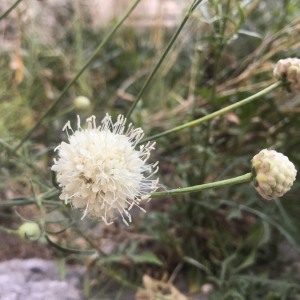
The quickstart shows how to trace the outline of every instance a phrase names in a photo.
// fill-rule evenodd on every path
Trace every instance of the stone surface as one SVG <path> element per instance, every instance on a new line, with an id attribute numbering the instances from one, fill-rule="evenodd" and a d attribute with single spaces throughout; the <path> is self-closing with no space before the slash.
<path id="1" fill-rule="evenodd" d="M 56 264 L 54 262 L 40 259 L 33 259 L 23 260 L 16 259 L 0 263 L 0 300 L 78 300 L 82 300 L 84 299 L 80 290 L 82 287 L 84 269 L 76 267 L 74 268 L 67 267 L 66 276 L 66 280 L 61 280 L 58 271 Z"/>

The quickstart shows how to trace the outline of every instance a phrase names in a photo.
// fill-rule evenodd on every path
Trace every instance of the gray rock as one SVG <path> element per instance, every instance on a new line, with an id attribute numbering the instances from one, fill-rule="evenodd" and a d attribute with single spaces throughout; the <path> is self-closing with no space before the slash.
<path id="1" fill-rule="evenodd" d="M 25 260 L 16 259 L 0 263 L 0 300 L 80 300 L 84 300 L 79 288 L 82 288 L 84 269 L 82 268 L 67 268 L 66 276 L 66 280 L 61 280 L 58 271 L 56 264 L 53 262 L 40 259 L 31 259 Z"/>

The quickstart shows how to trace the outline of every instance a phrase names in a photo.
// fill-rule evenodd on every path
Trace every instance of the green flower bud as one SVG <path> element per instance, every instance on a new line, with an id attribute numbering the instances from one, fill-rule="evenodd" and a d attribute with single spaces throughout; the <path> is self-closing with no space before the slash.
<path id="1" fill-rule="evenodd" d="M 79 96 L 75 98 L 74 104 L 76 109 L 81 110 L 86 110 L 90 108 L 91 107 L 91 103 L 90 101 L 87 97 L 83 96 Z"/>
<path id="2" fill-rule="evenodd" d="M 278 61 L 274 69 L 273 73 L 276 79 L 281 80 L 285 83 L 285 87 L 286 87 L 288 91 L 300 91 L 300 59 L 296 58 L 289 58 L 285 59 L 282 59 Z"/>
<path id="3" fill-rule="evenodd" d="M 296 177 L 297 171 L 293 163 L 284 155 L 273 150 L 264 149 L 254 156 L 252 160 L 252 168 L 254 183 L 255 188 L 260 195 L 267 200 L 271 200 L 275 198 L 280 197 L 286 193 L 290 189 L 294 182 Z"/>
<path id="4" fill-rule="evenodd" d="M 18 230 L 18 233 L 21 239 L 25 241 L 29 241 L 32 237 L 32 239 L 37 238 L 40 236 L 40 229 L 37 223 L 26 222 L 20 226 Z"/>

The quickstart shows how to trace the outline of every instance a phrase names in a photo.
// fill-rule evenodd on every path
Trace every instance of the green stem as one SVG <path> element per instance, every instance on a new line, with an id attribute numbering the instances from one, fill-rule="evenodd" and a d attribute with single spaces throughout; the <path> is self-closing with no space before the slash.
<path id="1" fill-rule="evenodd" d="M 175 189 L 168 191 L 157 192 L 150 194 L 151 198 L 163 196 L 178 195 L 178 194 L 191 193 L 213 188 L 220 187 L 237 184 L 249 182 L 252 180 L 252 173 L 247 173 L 247 174 L 233 178 L 215 182 L 184 188 Z"/>
<path id="2" fill-rule="evenodd" d="M 75 108 L 74 104 L 73 106 L 72 104 L 71 106 L 61 111 L 56 115 L 52 117 L 51 116 L 44 121 L 44 123 L 48 123 L 53 121 L 70 112 L 74 110 Z"/>
<path id="3" fill-rule="evenodd" d="M 17 151 L 27 140 L 31 135 L 42 123 L 46 117 L 50 114 L 66 93 L 74 84 L 81 75 L 87 68 L 91 62 L 92 62 L 99 52 L 113 35 L 116 31 L 122 24 L 127 18 L 141 0 L 136 0 L 135 2 L 126 13 L 123 17 L 114 27 L 104 39 L 102 42 L 94 52 L 90 58 L 77 74 L 67 85 L 63 90 L 61 94 L 49 108 L 35 125 L 23 138 L 17 147 L 15 147 L 14 151 Z"/>
<path id="4" fill-rule="evenodd" d="M 49 244 L 59 250 L 64 252 L 76 254 L 88 255 L 92 255 L 97 253 L 97 251 L 93 250 L 83 250 L 75 249 L 64 247 L 54 242 L 49 238 L 47 234 L 45 234 L 45 237 Z"/>
<path id="5" fill-rule="evenodd" d="M 2 226 L 0 226 L 0 230 L 5 232 L 9 234 L 18 234 L 18 230 L 14 230 L 6 228 Z"/>
<path id="6" fill-rule="evenodd" d="M 29 167 L 31 168 L 37 173 L 41 174 L 40 170 L 38 170 L 36 166 L 28 159 L 28 157 L 23 156 L 16 151 L 15 152 L 14 148 L 7 143 L 2 139 L 0 137 L 0 145 L 2 145 L 9 153 L 13 154 L 17 157 L 24 160 L 25 164 Z"/>
<path id="7" fill-rule="evenodd" d="M 14 200 L 0 201 L 0 208 L 4 207 L 21 206 L 37 204 L 37 201 L 33 198 L 28 198 L 30 199 L 18 200 Z M 58 204 L 58 205 L 62 202 L 47 200 L 42 200 L 42 203 L 46 204 L 50 204 L 53 205 Z"/>
<path id="8" fill-rule="evenodd" d="M 0 207 L 2 208 L 4 207 L 19 206 L 29 205 L 36 204 L 36 200 L 32 199 L 28 199 L 30 200 L 14 200 L 0 201 Z"/>
<path id="9" fill-rule="evenodd" d="M 145 142 L 153 140 L 181 130 L 189 127 L 197 125 L 213 118 L 217 116 L 221 115 L 234 109 L 242 106 L 267 94 L 278 87 L 282 85 L 282 81 L 279 81 L 257 93 L 245 99 L 233 104 L 226 107 L 215 112 L 198 119 L 187 123 L 176 127 L 171 129 L 144 139 L 139 142 L 138 145 L 145 143 Z"/>
<path id="10" fill-rule="evenodd" d="M 156 65 L 144 84 L 142 88 L 136 98 L 126 116 L 127 119 L 129 119 L 132 113 L 142 96 L 147 87 L 159 68 L 162 63 L 173 45 L 181 31 L 191 15 L 193 11 L 202 0 L 198 1 L 194 1 L 193 3 L 187 12 L 184 18 L 179 27 L 173 36 L 168 44 L 166 49 Z"/>
<path id="11" fill-rule="evenodd" d="M 34 198 L 16 198 L 11 200 L 1 201 L 0 202 L 0 207 L 4 207 L 19 206 L 27 205 L 38 204 L 36 197 Z M 62 191 L 55 189 L 57 188 L 54 188 L 38 196 L 39 197 L 40 205 L 41 203 L 48 204 L 58 204 L 58 205 L 62 202 L 58 201 L 53 201 L 49 199 L 53 199 L 51 198 L 58 196 L 61 192 Z"/>
<path id="12" fill-rule="evenodd" d="M 55 188 L 51 189 L 51 190 L 47 192 L 42 195 L 42 199 L 44 199 L 48 200 L 53 198 L 54 197 L 58 196 L 61 192 L 61 191 Z"/>
<path id="13" fill-rule="evenodd" d="M 4 18 L 18 5 L 22 0 L 17 0 L 14 4 L 7 9 L 0 17 L 0 21 Z"/>
<path id="14" fill-rule="evenodd" d="M 2 139 L 0 137 L 0 145 L 1 145 L 5 148 L 10 152 L 14 152 L 14 148 L 7 143 Z M 17 157 L 21 157 L 21 155 L 19 155 L 19 154 L 15 152 L 15 154 Z"/>

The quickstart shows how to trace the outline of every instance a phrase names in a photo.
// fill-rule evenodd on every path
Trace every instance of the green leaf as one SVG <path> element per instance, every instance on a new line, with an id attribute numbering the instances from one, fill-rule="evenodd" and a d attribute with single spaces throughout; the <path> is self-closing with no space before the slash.
<path id="1" fill-rule="evenodd" d="M 106 263 L 115 263 L 123 261 L 126 257 L 125 255 L 119 254 L 121 255 L 115 254 L 117 255 L 112 255 L 105 257 L 104 256 L 101 260 L 101 262 Z"/>
<path id="2" fill-rule="evenodd" d="M 228 267 L 231 263 L 233 261 L 237 258 L 236 254 L 235 253 L 231 255 L 224 260 L 221 265 L 221 274 L 220 278 L 221 282 L 224 282 L 226 273 L 226 271 Z"/>
<path id="3" fill-rule="evenodd" d="M 203 264 L 192 258 L 191 257 L 185 256 L 184 259 L 184 261 L 194 266 L 207 273 L 208 274 L 212 274 L 212 272 Z"/>
<path id="4" fill-rule="evenodd" d="M 231 290 L 229 291 L 225 294 L 223 299 L 226 300 L 226 299 L 229 300 L 235 299 L 236 300 L 245 300 L 245 299 L 240 293 L 235 290 Z"/>
<path id="5" fill-rule="evenodd" d="M 240 17 L 239 25 L 238 26 L 239 28 L 244 24 L 245 20 L 245 15 L 244 11 L 240 5 L 241 4 L 238 4 L 238 8 Z"/>
<path id="6" fill-rule="evenodd" d="M 236 268 L 234 269 L 233 273 L 237 273 L 246 268 L 254 264 L 256 259 L 256 249 L 254 249 L 241 265 L 240 265 Z"/>
<path id="7" fill-rule="evenodd" d="M 162 263 L 156 255 L 150 252 L 144 252 L 144 253 L 133 255 L 129 255 L 128 257 L 133 261 L 136 263 L 149 263 L 158 265 L 162 265 Z"/>

